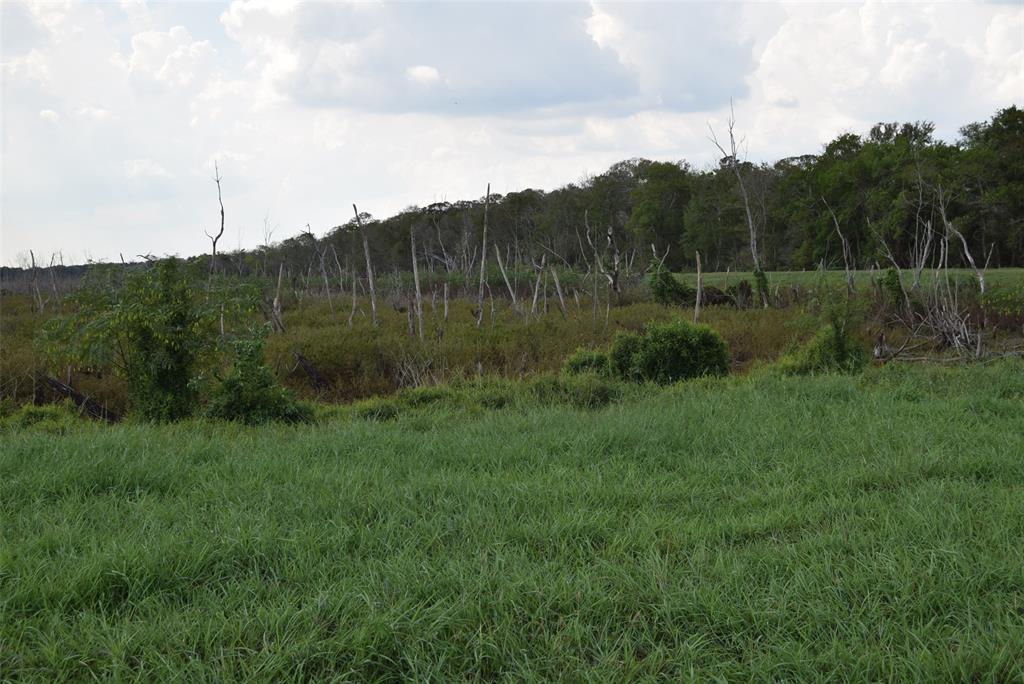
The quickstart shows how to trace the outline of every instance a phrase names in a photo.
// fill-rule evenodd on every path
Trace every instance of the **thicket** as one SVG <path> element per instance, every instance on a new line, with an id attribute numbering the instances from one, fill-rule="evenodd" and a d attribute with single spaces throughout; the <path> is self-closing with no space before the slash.
<path id="1" fill-rule="evenodd" d="M 312 409 L 296 400 L 290 391 L 281 386 L 265 361 L 263 347 L 264 330 L 258 330 L 247 336 L 232 342 L 233 362 L 230 371 L 218 384 L 211 397 L 205 411 L 207 417 L 253 424 L 275 421 L 290 423 L 308 421 L 312 416 Z"/>
<path id="2" fill-rule="evenodd" d="M 661 305 L 674 306 L 693 304 L 697 292 L 664 268 L 655 268 L 649 277 L 648 286 L 653 300 Z"/>
<path id="3" fill-rule="evenodd" d="M 256 286 L 243 280 L 204 278 L 196 269 L 172 257 L 132 271 L 98 269 L 90 274 L 90 279 L 70 300 L 71 313 L 49 319 L 40 333 L 51 366 L 119 375 L 127 388 L 129 411 L 147 421 L 176 421 L 198 414 L 208 398 L 207 416 L 253 423 L 274 420 L 294 421 L 308 417 L 308 410 L 294 401 L 264 362 L 261 336 L 248 336 L 229 343 L 227 326 L 245 321 L 256 307 Z M 210 384 L 233 351 L 234 360 L 228 375 L 217 383 L 210 397 Z"/>
<path id="4" fill-rule="evenodd" d="M 608 353 L 584 349 L 578 350 L 565 360 L 564 371 L 571 376 L 592 373 L 599 375 L 611 375 L 623 380 L 644 381 L 666 384 L 697 377 L 726 375 L 730 370 L 730 358 L 728 347 L 722 336 L 706 325 L 697 325 L 678 319 L 667 323 L 648 325 L 642 334 L 621 332 L 616 335 Z"/>

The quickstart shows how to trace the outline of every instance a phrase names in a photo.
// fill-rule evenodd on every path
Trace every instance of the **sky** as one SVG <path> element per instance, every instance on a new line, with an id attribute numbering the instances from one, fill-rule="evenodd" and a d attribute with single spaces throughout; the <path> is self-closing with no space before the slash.
<path id="1" fill-rule="evenodd" d="M 747 158 L 761 162 L 817 151 L 842 132 L 866 132 L 876 121 L 933 121 L 941 138 L 955 140 L 960 125 L 989 118 L 1000 108 L 1024 103 L 1024 4 L 1017 2 L 937 3 L 554 2 L 362 3 L 235 0 L 228 2 L 2 2 L 0 6 L 0 264 L 18 265 L 33 251 L 38 261 L 71 263 L 210 251 L 209 233 L 220 229 L 213 163 L 219 167 L 227 222 L 221 251 L 285 239 L 308 226 L 319 235 L 351 218 L 353 205 L 382 218 L 411 205 L 483 197 L 488 182 L 498 194 L 532 187 L 548 190 L 600 173 L 617 160 L 640 157 L 710 166 L 719 156 L 708 138 L 709 126 L 722 132 L 732 104 Z"/>

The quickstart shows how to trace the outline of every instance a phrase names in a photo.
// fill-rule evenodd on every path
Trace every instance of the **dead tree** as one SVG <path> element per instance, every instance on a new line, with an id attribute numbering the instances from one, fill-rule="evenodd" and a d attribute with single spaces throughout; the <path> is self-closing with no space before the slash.
<path id="1" fill-rule="evenodd" d="M 273 329 L 279 332 L 284 332 L 281 292 L 281 287 L 284 265 L 282 262 L 279 266 L 279 270 L 275 295 L 272 305 L 272 325 Z"/>
<path id="2" fill-rule="evenodd" d="M 211 262 L 211 275 L 215 272 L 217 253 L 217 245 L 225 230 L 225 215 L 221 191 L 221 182 L 222 178 L 219 174 L 219 169 L 215 160 L 215 175 L 213 179 L 217 187 L 218 200 L 220 208 L 220 227 L 219 231 L 215 236 L 210 234 L 204 230 L 204 233 L 210 238 L 212 243 Z"/>
<path id="3" fill-rule="evenodd" d="M 38 270 L 34 256 L 34 252 L 30 249 L 31 267 L 32 278 L 31 279 L 33 295 L 38 313 L 42 313 L 44 309 L 44 304 L 38 284 Z"/>
<path id="4" fill-rule="evenodd" d="M 841 242 L 842 251 L 844 262 L 844 266 L 848 297 L 852 297 L 854 293 L 854 276 L 851 268 L 852 256 L 852 251 L 846 238 L 841 231 L 839 222 L 837 216 L 823 195 L 821 199 L 830 213 L 834 226 L 836 232 Z"/>
<path id="5" fill-rule="evenodd" d="M 513 309 L 518 312 L 519 310 L 516 294 L 515 290 L 509 279 L 502 259 L 500 250 L 496 244 L 495 246 L 495 250 L 497 262 L 502 276 L 510 295 Z"/>
<path id="6" fill-rule="evenodd" d="M 421 341 L 424 339 L 423 306 L 418 267 L 418 262 L 416 250 L 416 225 L 410 227 L 410 236 L 412 267 L 414 281 L 415 295 L 415 307 L 418 325 L 418 336 Z"/>
<path id="7" fill-rule="evenodd" d="M 479 287 L 477 305 L 477 315 L 476 324 L 478 328 L 482 324 L 484 307 L 483 309 L 485 285 L 485 274 L 487 242 L 488 220 L 490 197 L 490 184 L 488 183 L 485 199 L 480 266 Z"/>
<path id="8" fill-rule="evenodd" d="M 45 374 L 39 374 L 42 381 L 58 394 L 71 400 L 83 414 L 93 419 L 113 423 L 119 422 L 120 418 L 117 414 L 87 396 L 80 393 L 71 386 Z"/>
<path id="9" fill-rule="evenodd" d="M 545 268 L 546 254 L 542 254 L 542 258 L 539 264 L 534 260 L 533 263 L 536 273 L 536 279 L 533 290 L 532 303 L 530 312 L 531 316 L 537 315 L 538 296 L 539 298 L 542 277 Z"/>
<path id="10" fill-rule="evenodd" d="M 694 313 L 694 324 L 698 323 L 700 314 L 703 296 L 703 291 L 702 268 L 700 255 L 699 251 L 696 251 L 696 282 L 697 282 Z"/>
<path id="11" fill-rule="evenodd" d="M 567 318 L 567 312 L 563 293 L 557 272 L 553 264 L 549 268 L 551 273 L 556 291 L 558 296 L 560 309 L 563 319 Z"/>
<path id="12" fill-rule="evenodd" d="M 584 210 L 584 218 L 587 241 L 593 251 L 595 270 L 607 279 L 609 287 L 616 295 L 620 294 L 620 274 L 621 256 L 615 240 L 612 225 L 607 226 L 605 252 L 611 254 L 611 262 L 610 267 L 606 267 L 604 260 L 591 236 L 591 229 L 589 224 L 588 211 Z"/>
<path id="13" fill-rule="evenodd" d="M 358 209 L 354 203 L 353 208 L 355 214 L 355 218 L 362 240 L 366 264 L 367 278 L 367 283 L 369 291 L 373 326 L 378 327 L 378 321 L 376 301 L 376 294 L 371 257 L 368 244 L 368 240 Z"/>
<path id="14" fill-rule="evenodd" d="M 709 123 L 709 129 L 711 133 L 711 140 L 723 156 L 723 161 L 733 172 L 737 180 L 744 206 L 749 233 L 749 242 L 755 275 L 762 272 L 758 249 L 756 228 L 750 204 L 749 194 L 740 169 L 739 152 L 734 132 L 735 118 L 732 102 L 730 102 L 730 115 L 727 121 L 727 127 L 730 147 L 728 152 L 719 141 L 713 129 Z M 767 293 L 760 287 L 763 306 L 768 307 Z"/>

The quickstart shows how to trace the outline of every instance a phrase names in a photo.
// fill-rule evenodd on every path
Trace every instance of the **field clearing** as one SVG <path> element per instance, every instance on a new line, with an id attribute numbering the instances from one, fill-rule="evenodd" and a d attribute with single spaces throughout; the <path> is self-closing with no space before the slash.
<path id="1" fill-rule="evenodd" d="M 163 680 L 623 680 L 647 677 L 690 680 L 1020 681 L 1024 669 L 1024 364 L 1005 362 L 952 369 L 888 367 L 857 377 L 778 378 L 767 375 L 685 383 L 596 411 L 514 404 L 499 410 L 466 411 L 441 404 L 405 411 L 392 423 L 335 418 L 304 428 L 250 427 L 202 423 L 77 428 L 62 435 L 31 429 L 0 435 L 0 679 L 51 681 L 99 678 Z"/>
<path id="2" fill-rule="evenodd" d="M 810 271 L 767 271 L 766 275 L 771 286 L 814 288 L 823 282 L 833 286 L 845 286 L 845 272 L 841 270 Z M 1024 268 L 999 268 L 986 271 L 986 282 L 990 285 L 1003 288 L 1024 289 Z M 704 284 L 724 289 L 744 279 L 754 288 L 755 282 L 752 271 L 734 271 L 732 272 L 711 272 L 703 274 Z M 864 287 L 870 285 L 871 278 L 878 278 L 886 274 L 884 269 L 880 271 L 854 270 L 855 286 Z M 960 279 L 969 280 L 975 277 L 974 272 L 968 269 L 949 269 L 950 274 Z M 696 286 L 696 273 L 688 272 L 679 276 L 691 286 Z M 913 277 L 913 271 L 903 269 L 901 274 L 908 287 Z M 922 274 L 922 282 L 929 282 L 933 272 L 927 268 Z"/>

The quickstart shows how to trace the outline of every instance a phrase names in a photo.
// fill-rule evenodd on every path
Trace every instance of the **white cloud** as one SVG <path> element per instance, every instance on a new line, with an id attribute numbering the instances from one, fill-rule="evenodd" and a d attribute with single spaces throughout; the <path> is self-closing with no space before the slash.
<path id="1" fill-rule="evenodd" d="M 189 32 L 184 26 L 174 26 L 168 32 L 152 31 L 140 32 L 131 38 L 132 54 L 128 63 L 129 72 L 136 77 L 179 87 L 187 86 L 210 71 L 216 56 L 216 52 L 208 41 L 193 41 Z"/>
<path id="2" fill-rule="evenodd" d="M 125 177 L 128 179 L 153 178 L 171 178 L 169 173 L 161 164 L 151 159 L 144 158 L 138 159 L 125 160 L 123 164 Z"/>
<path id="3" fill-rule="evenodd" d="M 201 229 L 218 219 L 212 162 L 221 166 L 228 229 L 255 236 L 267 209 L 281 222 L 280 238 L 308 223 L 319 232 L 348 219 L 352 203 L 383 216 L 410 204 L 480 196 L 489 180 L 497 193 L 530 187 L 552 188 L 633 156 L 714 163 L 706 123 L 721 126 L 731 97 L 752 158 L 769 159 L 812 151 L 844 130 L 862 131 L 878 120 L 935 120 L 942 135 L 1024 99 L 1024 7 L 978 4 L 800 3 L 504 4 L 348 4 L 261 0 L 231 2 L 221 11 L 199 3 L 163 4 L 128 1 L 108 5 L 0 2 L 3 106 L 2 238 L 4 255 L 32 249 L 116 258 L 117 253 L 196 253 L 209 247 Z"/>
<path id="4" fill-rule="evenodd" d="M 440 72 L 434 67 L 426 65 L 418 65 L 410 67 L 405 71 L 408 79 L 419 84 L 428 85 L 440 80 Z"/>

